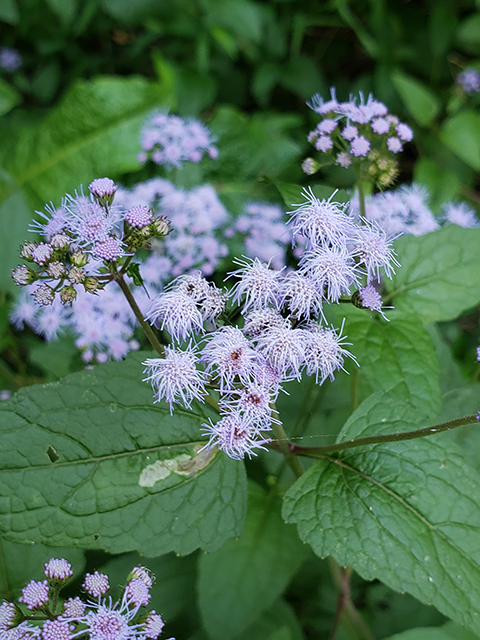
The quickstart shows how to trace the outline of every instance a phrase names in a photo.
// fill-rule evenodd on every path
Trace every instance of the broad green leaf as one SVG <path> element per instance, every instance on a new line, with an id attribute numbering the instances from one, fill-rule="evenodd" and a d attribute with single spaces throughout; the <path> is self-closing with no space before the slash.
<path id="1" fill-rule="evenodd" d="M 440 111 L 441 103 L 439 99 L 432 90 L 419 81 L 399 71 L 395 71 L 391 77 L 393 83 L 408 111 L 418 124 L 425 127 L 430 125 L 436 117 Z"/>
<path id="2" fill-rule="evenodd" d="M 64 558 L 71 563 L 74 577 L 78 576 L 84 569 L 85 565 L 84 552 L 78 549 L 66 548 L 55 548 L 39 544 L 22 544 L 11 542 L 0 538 L 0 599 L 12 600 L 18 597 L 22 588 L 31 580 L 40 580 L 45 579 L 44 572 L 44 564 L 52 558 Z"/>
<path id="3" fill-rule="evenodd" d="M 60 382 L 21 389 L 12 399 L 0 404 L 0 429 L 2 444 L 0 455 L 0 495 L 9 497 L 0 502 L 1 532 L 8 540 L 105 549 L 113 553 L 135 550 L 147 555 L 160 555 L 169 551 L 186 554 L 198 547 L 213 551 L 228 538 L 241 533 L 245 509 L 246 491 L 243 465 L 220 454 L 207 455 L 198 451 L 204 444 L 199 432 L 202 416 L 190 411 L 176 410 L 171 417 L 165 404 L 152 405 L 151 389 L 142 380 L 142 354 L 135 354 L 122 363 L 111 363 L 68 376 Z"/>
<path id="4" fill-rule="evenodd" d="M 305 187 L 298 185 L 284 182 L 277 180 L 271 180 L 272 184 L 278 189 L 287 207 L 292 207 L 308 201 L 305 194 Z M 327 185 L 319 185 L 317 184 L 312 187 L 313 194 L 320 199 L 328 199 L 332 196 L 332 201 L 342 203 L 349 201 L 349 197 L 345 190 L 339 190 Z"/>
<path id="5" fill-rule="evenodd" d="M 18 91 L 7 82 L 0 78 L 0 116 L 2 116 L 10 111 L 14 107 L 21 103 L 22 98 Z"/>
<path id="6" fill-rule="evenodd" d="M 304 640 L 305 637 L 302 631 L 302 628 L 291 606 L 282 599 L 279 599 L 252 624 L 233 640 L 271 640 L 271 635 L 282 632 L 281 638 L 288 638 L 288 640 Z M 285 636 L 286 629 L 289 635 Z"/>
<path id="7" fill-rule="evenodd" d="M 480 13 L 471 13 L 460 25 L 456 33 L 458 45 L 463 49 L 471 53 L 480 53 Z"/>
<path id="8" fill-rule="evenodd" d="M 280 515 L 281 504 L 277 498 L 267 495 L 259 485 L 251 483 L 249 489 L 249 505 L 244 531 L 239 539 L 227 541 L 218 551 L 200 556 L 198 588 L 200 608 L 205 627 L 213 640 L 231 639 L 236 637 L 258 618 L 261 613 L 270 607 L 286 586 L 305 558 L 309 550 L 299 540 L 294 528 L 285 524 Z"/>
<path id="9" fill-rule="evenodd" d="M 442 627 L 442 631 L 447 633 L 453 640 L 478 640 L 479 636 L 475 635 L 471 632 L 463 627 L 458 626 L 452 622 L 448 622 Z"/>
<path id="10" fill-rule="evenodd" d="M 352 566 L 364 579 L 371 580 L 377 578 L 395 590 L 408 592 L 426 604 L 432 604 L 444 614 L 478 633 L 480 627 L 480 548 L 478 543 L 480 532 L 480 478 L 465 462 L 454 443 L 444 434 L 423 439 L 365 446 L 326 457 L 308 469 L 286 494 L 283 512 L 286 521 L 296 523 L 301 537 L 321 558 L 331 554 L 341 566 Z M 406 402 L 383 392 L 377 392 L 365 400 L 347 422 L 339 437 L 340 441 L 368 435 L 406 431 L 421 427 L 416 420 L 416 411 Z"/>
<path id="11" fill-rule="evenodd" d="M 356 357 L 360 368 L 349 366 L 351 373 L 358 378 L 358 392 L 360 400 L 377 390 L 392 391 L 416 407 L 424 415 L 436 415 L 440 409 L 441 403 L 439 380 L 439 367 L 435 349 L 428 334 L 416 317 L 412 316 L 408 317 L 390 314 L 391 321 L 387 322 L 379 317 L 372 318 L 366 310 L 343 306 L 332 309 L 337 317 L 336 326 L 340 324 L 340 318 L 345 317 L 345 331 L 352 346 L 348 348 Z"/>
<path id="12" fill-rule="evenodd" d="M 15 0 L 0 0 L 0 20 L 9 24 L 13 25 L 17 25 L 19 21 L 20 16 L 17 4 L 16 4 Z"/>
<path id="13" fill-rule="evenodd" d="M 442 126 L 440 133 L 440 139 L 449 149 L 472 168 L 476 171 L 480 171 L 480 115 L 477 111 L 464 110 L 459 113 L 446 119 Z"/>
<path id="14" fill-rule="evenodd" d="M 69 25 L 72 21 L 75 16 L 77 9 L 77 0 L 46 0 L 46 2 L 49 7 L 58 17 L 64 24 Z"/>
<path id="15" fill-rule="evenodd" d="M 256 43 L 260 43 L 262 36 L 263 19 L 262 12 L 258 4 L 250 0 L 223 0 L 220 2 L 209 2 L 209 10 L 207 16 L 207 22 L 208 26 L 213 27 L 221 26 L 225 27 L 237 37 L 237 45 L 244 49 L 245 41 L 249 40 Z"/>
<path id="16" fill-rule="evenodd" d="M 144 20 L 158 13 L 163 3 L 159 3 L 158 0 L 136 0 L 133 2 L 130 0 L 100 0 L 99 4 L 104 11 L 114 19 L 130 26 L 133 24 L 139 24 Z"/>
<path id="17" fill-rule="evenodd" d="M 478 640 L 478 636 L 468 630 L 453 623 L 448 623 L 441 627 L 436 627 L 409 629 L 408 631 L 388 637 L 384 640 Z"/>
<path id="18" fill-rule="evenodd" d="M 197 558 L 196 553 L 181 557 L 171 553 L 155 558 L 147 558 L 134 553 L 129 553 L 112 559 L 98 569 L 108 575 L 112 586 L 112 595 L 114 599 L 120 597 L 120 592 L 132 568 L 136 566 L 145 566 L 153 573 L 156 579 L 151 590 L 151 599 L 149 603 L 149 608 L 161 613 L 162 617 L 169 622 L 179 615 L 182 611 L 187 610 L 195 599 L 196 562 Z"/>
<path id="19" fill-rule="evenodd" d="M 18 248 L 27 239 L 28 225 L 32 218 L 31 211 L 20 189 L 16 189 L 2 201 L 0 201 L 0 289 L 16 289 L 15 285 L 10 273 L 20 262 Z"/>
<path id="20" fill-rule="evenodd" d="M 387 280 L 386 285 L 389 291 L 388 301 L 393 303 L 396 309 L 414 313 L 424 322 L 453 320 L 461 313 L 480 301 L 480 229 L 465 229 L 452 224 L 438 231 L 418 237 L 406 235 L 395 241 L 395 249 L 401 266 L 391 281 Z"/>

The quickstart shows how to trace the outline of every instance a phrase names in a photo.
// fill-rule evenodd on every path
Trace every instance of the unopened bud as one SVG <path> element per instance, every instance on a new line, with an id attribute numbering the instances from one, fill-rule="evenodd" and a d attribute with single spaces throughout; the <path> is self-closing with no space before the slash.
<path id="1" fill-rule="evenodd" d="M 97 278 L 90 276 L 85 278 L 84 285 L 86 291 L 90 292 L 94 292 L 99 288 L 100 284 Z"/>
<path id="2" fill-rule="evenodd" d="M 20 256 L 25 259 L 28 260 L 33 260 L 33 252 L 37 246 L 38 243 L 30 241 L 26 241 L 20 248 Z"/>
<path id="3" fill-rule="evenodd" d="M 35 273 L 32 269 L 25 265 L 21 265 L 12 270 L 12 276 L 17 286 L 24 286 L 32 283 L 35 279 Z"/>
<path id="4" fill-rule="evenodd" d="M 76 252 L 72 254 L 70 259 L 73 265 L 77 267 L 82 267 L 86 265 L 88 261 L 88 256 L 84 253 L 80 251 L 76 251 Z"/>
<path id="5" fill-rule="evenodd" d="M 70 244 L 70 240 L 68 236 L 64 234 L 56 234 L 51 238 L 50 243 L 52 247 L 59 249 L 64 249 L 68 248 Z"/>
<path id="6" fill-rule="evenodd" d="M 65 273 L 65 266 L 62 262 L 54 261 L 49 264 L 47 270 L 48 275 L 54 279 L 58 279 L 62 277 Z"/>
<path id="7" fill-rule="evenodd" d="M 101 206 L 110 205 L 113 201 L 117 188 L 112 180 L 106 177 L 107 178 L 96 179 L 89 185 L 89 189 L 91 193 L 95 199 Z"/>
<path id="8" fill-rule="evenodd" d="M 319 166 L 320 166 L 318 162 L 313 159 L 313 158 L 310 157 L 305 159 L 302 163 L 301 167 L 303 172 L 308 175 L 313 175 L 318 170 Z"/>
<path id="9" fill-rule="evenodd" d="M 152 230 L 155 235 L 164 236 L 168 235 L 172 229 L 170 220 L 164 216 L 160 216 L 154 220 L 151 226 Z"/>
<path id="10" fill-rule="evenodd" d="M 76 266 L 72 266 L 74 267 L 71 267 L 68 273 L 68 280 L 73 284 L 79 284 L 85 281 L 86 275 L 83 269 L 80 268 Z"/>
<path id="11" fill-rule="evenodd" d="M 77 293 L 73 286 L 69 285 L 65 285 L 60 291 L 60 298 L 61 302 L 65 305 L 67 304 L 71 304 L 76 297 L 77 297 Z"/>

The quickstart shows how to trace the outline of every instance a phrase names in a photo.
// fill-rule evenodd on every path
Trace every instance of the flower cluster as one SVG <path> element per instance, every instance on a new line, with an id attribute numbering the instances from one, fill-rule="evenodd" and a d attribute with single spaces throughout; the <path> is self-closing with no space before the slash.
<path id="1" fill-rule="evenodd" d="M 141 144 L 143 151 L 139 156 L 140 162 L 145 162 L 150 158 L 156 165 L 164 165 L 169 168 L 181 168 L 184 162 L 199 162 L 206 152 L 210 158 L 215 159 L 218 155 L 218 148 L 213 144 L 214 140 L 208 128 L 202 123 L 196 120 L 185 120 L 177 116 L 164 113 L 156 113 L 149 118 L 141 133 Z"/>
<path id="2" fill-rule="evenodd" d="M 13 73 L 19 69 L 23 64 L 23 60 L 21 55 L 17 49 L 9 47 L 0 47 L 0 67 L 9 73 Z"/>
<path id="3" fill-rule="evenodd" d="M 433 214 L 429 201 L 430 197 L 426 188 L 414 183 L 410 185 L 403 185 L 394 191 L 386 191 L 365 197 L 365 214 L 367 219 L 377 224 L 388 233 L 392 234 L 407 233 L 418 236 L 440 229 L 441 224 L 453 224 L 467 228 L 480 227 L 480 222 L 473 209 L 463 202 L 447 202 L 442 205 L 442 213 L 438 218 Z M 350 205 L 350 212 L 354 217 L 359 216 L 360 208 L 358 194 L 352 198 Z"/>
<path id="4" fill-rule="evenodd" d="M 104 286 L 105 274 L 109 273 L 111 263 L 117 264 L 136 248 L 145 244 L 155 237 L 168 235 L 170 229 L 169 222 L 163 217 L 154 218 L 149 210 L 136 206 L 125 212 L 112 204 L 117 189 L 112 180 L 105 178 L 95 180 L 89 185 L 90 197 L 82 195 L 66 196 L 60 208 L 46 207 L 47 213 L 39 213 L 42 220 L 32 223 L 32 230 L 42 234 L 44 242 L 28 241 L 20 248 L 20 255 L 27 262 L 13 270 L 12 276 L 17 286 L 26 286 L 35 283 L 32 294 L 36 303 L 41 306 L 48 306 L 53 304 L 57 294 L 62 304 L 71 304 L 77 297 L 79 290 L 95 293 Z"/>
<path id="5" fill-rule="evenodd" d="M 92 574 L 86 574 L 82 587 L 86 596 L 85 600 L 79 597 L 69 598 L 60 604 L 59 593 L 72 575 L 72 566 L 64 559 L 53 558 L 44 565 L 45 581 L 30 581 L 23 589 L 17 604 L 5 601 L 0 604 L 0 637 L 4 640 L 28 640 L 36 638 L 43 640 L 72 640 L 78 637 L 88 637 L 94 640 L 156 640 L 162 632 L 164 625 L 162 617 L 153 610 L 149 611 L 145 609 L 150 599 L 150 590 L 153 584 L 153 577 L 145 567 L 135 567 L 129 575 L 120 600 L 115 602 L 107 595 L 110 588 L 108 576 L 97 571 Z"/>
<path id="6" fill-rule="evenodd" d="M 368 178 L 382 189 L 393 183 L 398 173 L 398 169 L 395 155 L 402 151 L 404 143 L 413 140 L 413 131 L 409 126 L 401 122 L 395 115 L 389 114 L 386 106 L 369 95 L 367 99 L 360 93 L 358 99 L 351 97 L 348 102 L 339 102 L 336 98 L 335 91 L 332 87 L 330 100 L 324 101 L 319 94 L 314 95 L 308 106 L 323 118 L 310 133 L 308 139 L 318 151 L 327 155 L 331 161 L 345 168 L 352 166 L 359 166 Z M 320 165 L 313 158 L 308 158 L 303 165 L 304 171 L 309 174 L 315 173 Z"/>
<path id="7" fill-rule="evenodd" d="M 303 372 L 322 383 L 344 367 L 345 357 L 354 358 L 346 348 L 345 337 L 326 323 L 323 311 L 324 304 L 339 302 L 345 296 L 357 306 L 381 312 L 381 298 L 374 285 L 382 276 L 391 277 L 398 263 L 391 247 L 391 239 L 379 226 L 362 219 L 358 225 L 346 212 L 346 205 L 316 198 L 312 191 L 304 191 L 306 200 L 290 214 L 289 226 L 292 237 L 304 247 L 296 270 L 277 269 L 257 258 L 236 261 L 239 268 L 230 275 L 238 280 L 225 295 L 203 279 L 201 274 L 177 279 L 168 290 L 155 299 L 147 316 L 151 323 L 169 332 L 175 345 L 167 347 L 163 358 L 152 358 L 144 361 L 146 378 L 153 386 L 156 401 L 164 399 L 172 406 L 177 402 L 189 408 L 193 400 L 202 401 L 207 393 L 207 384 L 217 392 L 220 417 L 217 423 L 210 421 L 202 426 L 203 433 L 210 437 L 206 446 L 209 451 L 215 445 L 230 456 L 238 459 L 253 455 L 269 441 L 268 432 L 278 420 L 274 405 L 284 382 L 300 378 Z M 224 307 L 227 296 L 236 309 L 226 313 Z M 241 315 L 240 325 L 229 324 L 229 316 L 237 317 Z M 208 316 L 203 310 L 206 298 L 212 310 Z"/>
<path id="8" fill-rule="evenodd" d="M 456 76 L 456 82 L 467 94 L 472 95 L 480 91 L 480 72 L 478 69 L 470 67 L 465 69 L 460 73 Z"/>

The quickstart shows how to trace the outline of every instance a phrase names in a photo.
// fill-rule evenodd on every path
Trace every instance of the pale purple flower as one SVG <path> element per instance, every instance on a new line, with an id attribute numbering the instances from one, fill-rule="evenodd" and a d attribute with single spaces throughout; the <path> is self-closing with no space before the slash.
<path id="1" fill-rule="evenodd" d="M 18 599 L 30 610 L 37 609 L 48 603 L 49 599 L 49 587 L 47 581 L 45 580 L 41 582 L 32 580 L 22 589 L 22 596 Z"/>
<path id="2" fill-rule="evenodd" d="M 352 158 L 350 153 L 346 152 L 340 152 L 337 156 L 336 160 L 337 164 L 338 164 L 344 168 L 348 168 L 352 163 Z"/>
<path id="3" fill-rule="evenodd" d="M 377 223 L 364 220 L 365 226 L 359 227 L 353 239 L 354 253 L 366 267 L 368 283 L 374 279 L 380 280 L 380 269 L 382 269 L 387 277 L 390 279 L 395 272 L 394 266 L 399 267 L 400 265 L 395 256 L 395 253 L 391 245 L 395 238 L 389 237 L 387 234 Z"/>
<path id="4" fill-rule="evenodd" d="M 89 640 L 131 640 L 139 636 L 135 629 L 129 626 L 128 622 L 131 616 L 125 615 L 119 611 L 100 605 L 96 611 L 88 611 L 82 622 L 87 626 Z"/>
<path id="5" fill-rule="evenodd" d="M 398 153 L 402 151 L 403 147 L 403 146 L 399 138 L 395 136 L 394 136 L 387 138 L 387 148 L 393 153 Z"/>
<path id="6" fill-rule="evenodd" d="M 0 634 L 10 627 L 11 627 L 16 615 L 16 609 L 14 604 L 10 602 L 4 600 L 0 606 Z"/>
<path id="7" fill-rule="evenodd" d="M 109 200 L 113 199 L 116 192 L 117 188 L 113 180 L 112 180 L 107 177 L 93 180 L 89 185 L 89 189 L 93 196 L 101 201 L 105 199 Z"/>
<path id="8" fill-rule="evenodd" d="M 64 225 L 73 235 L 77 244 L 81 247 L 91 245 L 99 241 L 104 240 L 114 231 L 115 221 L 113 215 L 108 215 L 102 207 L 96 202 L 90 200 L 84 196 L 77 194 L 75 198 L 68 196 L 65 198 L 63 206 L 68 212 L 68 216 Z"/>
<path id="9" fill-rule="evenodd" d="M 370 310 L 379 312 L 385 320 L 389 321 L 385 315 L 382 310 L 382 299 L 380 295 L 373 285 L 369 284 L 362 288 L 358 292 L 358 299 L 362 307 Z"/>
<path id="10" fill-rule="evenodd" d="M 141 579 L 149 589 L 153 586 L 154 582 L 154 577 L 150 570 L 145 567 L 141 566 L 135 566 L 130 573 L 130 577 Z"/>
<path id="11" fill-rule="evenodd" d="M 280 327 L 274 327 L 268 331 L 259 336 L 257 343 L 257 347 L 260 352 L 274 369 L 283 377 L 287 377 L 291 376 L 300 379 L 300 370 L 305 358 L 305 350 L 304 331 L 300 329 L 292 329 L 287 325 Z"/>
<path id="12" fill-rule="evenodd" d="M 163 399 L 170 405 L 170 413 L 173 413 L 173 403 L 179 403 L 189 409 L 194 399 L 203 402 L 206 394 L 204 375 L 196 368 L 197 358 L 195 351 L 190 344 L 184 351 L 165 346 L 165 358 L 151 358 L 143 362 L 147 376 L 144 380 L 151 383 L 154 393 L 155 403 Z"/>
<path id="13" fill-rule="evenodd" d="M 274 400 L 274 395 L 271 389 L 255 381 L 249 381 L 243 388 L 237 389 L 232 389 L 226 396 L 222 396 L 220 402 L 220 406 L 228 411 L 237 411 L 246 417 L 247 421 L 261 425 L 261 430 L 270 429 L 270 423 L 273 421 L 278 422 L 278 420 L 272 420 L 272 409 L 271 404 Z"/>
<path id="14" fill-rule="evenodd" d="M 95 243 L 94 252 L 96 257 L 105 260 L 115 261 L 124 255 L 124 252 L 122 246 L 122 242 L 117 238 L 110 236 L 106 238 Z"/>
<path id="15" fill-rule="evenodd" d="M 359 157 L 366 156 L 370 148 L 370 143 L 364 136 L 360 136 L 354 139 L 351 143 L 351 152 L 354 156 Z"/>
<path id="16" fill-rule="evenodd" d="M 70 640 L 72 637 L 72 630 L 69 623 L 60 619 L 54 620 L 46 620 L 43 624 L 41 636 L 42 640 Z"/>
<path id="17" fill-rule="evenodd" d="M 178 291 L 171 291 L 159 295 L 152 302 L 149 310 L 145 317 L 150 323 L 159 326 L 162 330 L 166 329 L 175 341 L 183 341 L 194 332 L 203 332 L 203 320 L 195 302 L 192 298 L 185 294 Z"/>
<path id="18" fill-rule="evenodd" d="M 143 630 L 143 634 L 147 639 L 152 640 L 156 640 L 161 633 L 164 627 L 164 623 L 162 617 L 153 610 L 148 613 Z"/>
<path id="19" fill-rule="evenodd" d="M 73 575 L 71 564 L 67 560 L 63 559 L 51 558 L 44 566 L 44 573 L 47 578 L 53 581 L 65 581 Z"/>
<path id="20" fill-rule="evenodd" d="M 245 317 L 243 330 L 246 336 L 253 340 L 257 339 L 265 332 L 274 327 L 279 327 L 285 325 L 285 320 L 281 314 L 275 309 L 268 307 L 260 309 L 255 309 L 248 313 Z"/>
<path id="21" fill-rule="evenodd" d="M 467 68 L 458 74 L 456 78 L 456 82 L 463 88 L 465 92 L 471 95 L 480 91 L 480 71 L 475 68 Z"/>
<path id="22" fill-rule="evenodd" d="M 237 327 L 223 326 L 213 333 L 203 349 L 200 360 L 206 365 L 205 375 L 216 375 L 219 379 L 221 391 L 238 377 L 241 381 L 247 382 L 252 375 L 257 361 L 257 353 L 252 347 L 249 341 Z"/>
<path id="23" fill-rule="evenodd" d="M 348 125 L 346 126 L 345 126 L 342 132 L 342 137 L 350 142 L 358 136 L 358 129 L 356 126 L 352 125 Z"/>
<path id="24" fill-rule="evenodd" d="M 333 148 L 333 143 L 332 139 L 328 136 L 322 135 L 316 140 L 315 144 L 315 148 L 321 152 L 325 152 Z"/>
<path id="25" fill-rule="evenodd" d="M 23 63 L 23 60 L 21 55 L 17 49 L 10 47 L 0 47 L 0 66 L 4 69 L 9 73 L 13 73 L 21 67 Z"/>
<path id="26" fill-rule="evenodd" d="M 395 128 L 396 131 L 398 136 L 402 141 L 406 142 L 410 142 L 413 138 L 414 136 L 413 131 L 409 126 L 404 123 L 399 123 Z"/>
<path id="27" fill-rule="evenodd" d="M 51 278 L 55 280 L 59 279 L 65 275 L 65 265 L 63 262 L 55 261 L 49 264 L 47 269 L 47 273 Z"/>
<path id="28" fill-rule="evenodd" d="M 300 272 L 305 275 L 309 276 L 317 285 L 323 293 L 323 297 L 330 302 L 338 302 L 342 294 L 348 293 L 352 285 L 357 286 L 359 281 L 359 273 L 352 256 L 345 248 L 331 248 L 325 247 L 305 252 L 300 262 Z"/>
<path id="29" fill-rule="evenodd" d="M 215 446 L 232 458 L 238 460 L 244 459 L 247 456 L 257 455 L 254 450 L 258 448 L 266 450 L 264 445 L 271 441 L 269 438 L 260 437 L 257 429 L 253 423 L 246 417 L 237 412 L 232 411 L 223 417 L 214 425 L 209 418 L 209 422 L 202 425 L 201 430 L 202 434 L 209 436 L 209 440 L 205 448 L 209 451 Z"/>
<path id="30" fill-rule="evenodd" d="M 324 101 L 320 94 L 318 93 L 312 96 L 310 104 L 307 101 L 307 106 L 317 113 L 321 115 L 336 111 L 338 108 L 339 104 L 336 98 L 335 89 L 333 86 L 330 90 L 331 98 L 329 101 Z"/>
<path id="31" fill-rule="evenodd" d="M 480 220 L 475 213 L 475 211 L 464 202 L 447 202 L 442 206 L 443 218 L 446 222 L 465 228 L 473 228 L 480 227 Z"/>
<path id="32" fill-rule="evenodd" d="M 134 578 L 125 586 L 124 597 L 128 604 L 133 604 L 135 607 L 146 606 L 149 601 L 151 596 L 149 592 L 149 589 L 144 580 L 140 578 Z"/>
<path id="33" fill-rule="evenodd" d="M 477 347 L 477 358 L 476 358 L 479 363 L 480 361 L 480 347 Z"/>
<path id="34" fill-rule="evenodd" d="M 43 235 L 49 241 L 56 235 L 61 234 L 64 228 L 68 218 L 68 212 L 62 207 L 56 208 L 51 204 L 45 206 L 46 213 L 38 211 L 35 212 L 46 222 L 35 220 L 30 223 L 29 228 L 30 231 Z"/>
<path id="35" fill-rule="evenodd" d="M 70 598 L 64 602 L 63 609 L 62 617 L 68 619 L 77 619 L 83 617 L 85 612 L 86 604 L 78 597 Z"/>
<path id="36" fill-rule="evenodd" d="M 83 587 L 88 594 L 95 598 L 100 598 L 100 596 L 105 594 L 110 588 L 108 576 L 97 571 L 92 574 L 87 573 L 84 580 Z"/>
<path id="37" fill-rule="evenodd" d="M 24 286 L 32 282 L 32 274 L 30 270 L 27 266 L 23 265 L 19 265 L 19 266 L 15 268 L 12 272 L 12 277 L 14 281 L 17 286 Z"/>
<path id="38" fill-rule="evenodd" d="M 2 632 L 2 640 L 30 640 L 35 639 L 40 637 L 41 631 L 40 627 L 36 626 L 32 626 L 27 622 L 22 622 L 17 626 Z"/>
<path id="39" fill-rule="evenodd" d="M 307 375 L 315 375 L 317 384 L 321 384 L 329 377 L 332 382 L 334 379 L 334 372 L 340 369 L 344 370 L 344 358 L 348 357 L 358 364 L 352 354 L 342 347 L 349 343 L 345 343 L 346 336 L 342 337 L 343 325 L 338 335 L 334 329 L 323 328 L 318 325 L 311 325 L 310 330 L 305 330 L 305 367 Z"/>
<path id="40" fill-rule="evenodd" d="M 334 131 L 337 126 L 337 121 L 333 119 L 329 119 L 327 118 L 322 121 L 317 125 L 317 129 L 319 133 L 324 134 L 330 134 Z"/>
<path id="41" fill-rule="evenodd" d="M 151 210 L 148 206 L 142 205 L 137 205 L 130 208 L 124 216 L 124 220 L 133 227 L 140 228 L 145 226 L 151 223 L 152 219 Z"/>
<path id="42" fill-rule="evenodd" d="M 308 276 L 296 271 L 290 271 L 283 280 L 278 298 L 278 308 L 287 307 L 290 314 L 295 318 L 301 320 L 309 320 L 311 316 L 318 317 L 322 310 L 322 304 L 323 300 L 322 293 L 315 282 Z"/>
<path id="43" fill-rule="evenodd" d="M 352 222 L 345 212 L 346 205 L 331 201 L 335 197 L 336 191 L 327 199 L 321 200 L 315 196 L 311 188 L 303 190 L 302 195 L 306 198 L 306 202 L 296 205 L 297 209 L 288 213 L 291 217 L 288 222 L 294 237 L 298 235 L 306 237 L 308 247 L 315 247 L 320 244 L 327 245 L 344 246 L 347 238 L 352 232 Z"/>
<path id="44" fill-rule="evenodd" d="M 257 258 L 253 259 L 237 260 L 233 261 L 242 268 L 228 274 L 236 276 L 240 280 L 234 286 L 232 290 L 233 298 L 233 302 L 240 302 L 244 297 L 242 313 L 246 313 L 250 307 L 259 308 L 266 306 L 270 303 L 275 303 L 276 298 L 281 277 L 281 272 L 270 268 L 269 263 L 263 263 Z"/>
<path id="45" fill-rule="evenodd" d="M 307 157 L 302 163 L 301 167 L 303 172 L 308 175 L 312 175 L 316 172 L 318 165 L 314 159 L 310 157 Z"/>
<path id="46" fill-rule="evenodd" d="M 385 118 L 380 117 L 374 119 L 371 124 L 371 127 L 374 132 L 380 135 L 386 134 L 390 131 L 391 123 Z"/>
<path id="47" fill-rule="evenodd" d="M 40 243 L 32 250 L 32 257 L 33 261 L 40 265 L 45 264 L 50 258 L 52 253 L 52 249 L 51 245 L 44 243 Z"/>

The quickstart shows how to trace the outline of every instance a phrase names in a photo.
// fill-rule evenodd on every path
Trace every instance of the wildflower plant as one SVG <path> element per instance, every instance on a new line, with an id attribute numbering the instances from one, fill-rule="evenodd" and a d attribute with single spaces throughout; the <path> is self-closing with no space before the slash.
<path id="1" fill-rule="evenodd" d="M 114 601 L 110 594 L 110 583 L 107 575 L 96 571 L 92 574 L 87 573 L 83 579 L 81 596 L 62 598 L 62 591 L 67 585 L 73 573 L 71 564 L 63 558 L 51 558 L 44 566 L 44 581 L 30 581 L 23 589 L 17 603 L 4 600 L 0 605 L 0 635 L 5 640 L 14 640 L 40 638 L 44 640 L 72 640 L 76 638 L 88 638 L 98 640 L 155 640 L 161 635 L 165 624 L 160 614 L 146 608 L 149 603 L 153 577 L 146 567 L 139 566 L 133 568 L 128 577 L 119 600 Z"/>
<path id="2" fill-rule="evenodd" d="M 478 424 L 478 400 L 458 418 L 464 387 L 455 402 L 442 398 L 441 385 L 456 368 L 443 352 L 433 322 L 449 322 L 479 302 L 479 235 L 475 215 L 459 203 L 447 205 L 439 218 L 433 214 L 425 191 L 417 185 L 386 192 L 397 173 L 396 158 L 413 133 L 372 96 L 338 103 L 334 91 L 329 102 L 315 96 L 309 104 L 322 119 L 310 137 L 317 150 L 335 163 L 356 168 L 357 185 L 350 195 L 316 183 L 306 187 L 277 183 L 288 212 L 285 224 L 276 208 L 248 204 L 235 222 L 209 185 L 187 190 L 159 177 L 125 190 L 107 177 L 93 180 L 88 192 L 66 197 L 58 209 L 51 205 L 33 226 L 41 239 L 25 241 L 19 252 L 24 262 L 13 271 L 14 281 L 34 302 L 18 304 L 12 320 L 27 323 L 32 304 L 41 309 L 44 325 L 54 336 L 56 311 L 83 308 L 80 346 L 85 362 L 99 364 L 56 383 L 23 389 L 0 407 L 5 418 L 4 487 L 15 499 L 0 502 L 7 539 L 121 552 L 135 550 L 150 557 L 206 551 L 194 560 L 201 622 L 210 638 L 250 637 L 251 626 L 278 604 L 278 597 L 312 554 L 331 557 L 332 574 L 340 589 L 331 638 L 344 618 L 358 637 L 372 637 L 349 594 L 350 572 L 410 594 L 478 633 L 480 608 L 479 506 L 480 482 L 454 434 Z M 6 640 L 28 637 L 62 640 L 84 635 L 100 640 L 159 637 L 164 623 L 158 614 L 147 611 L 151 576 L 143 567 L 135 567 L 118 601 L 110 600 L 107 574 L 92 569 L 82 581 L 87 598 L 71 597 L 57 610 L 57 593 L 70 573 L 69 565 L 57 558 L 47 565 L 44 578 L 25 585 L 19 605 L 3 603 L 0 618 Z M 238 233 L 250 240 L 222 274 L 218 267 L 228 241 Z M 144 133 L 150 153 L 164 152 L 166 142 L 153 142 L 152 119 Z M 154 127 L 167 127 L 170 138 L 185 126 L 165 115 Z M 100 363 L 110 357 L 120 360 L 142 342 L 148 349 L 119 362 Z M 184 157 L 176 150 L 177 165 L 199 157 Z M 92 323 L 98 311 L 101 327 Z"/>

